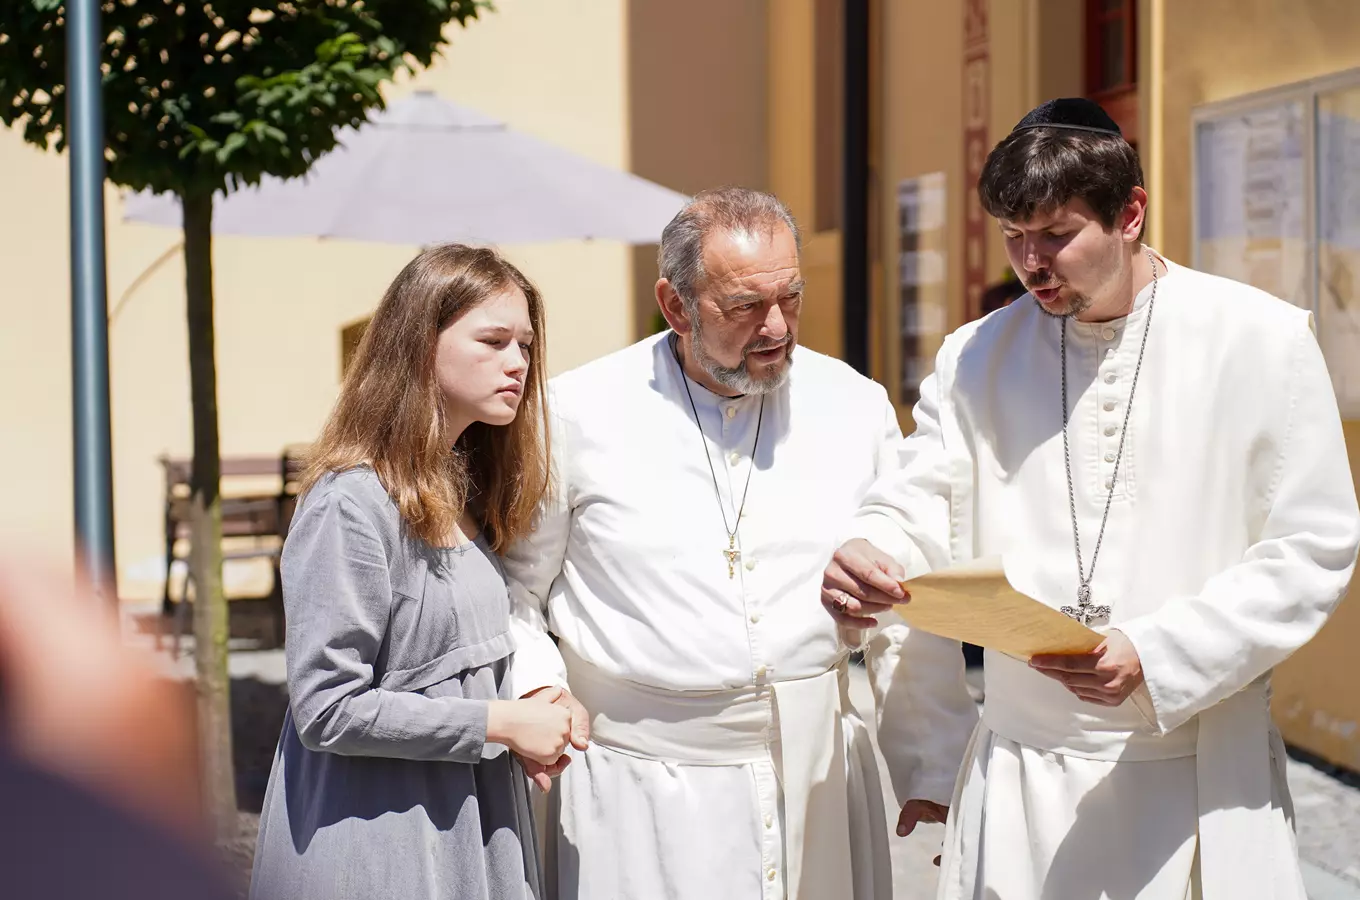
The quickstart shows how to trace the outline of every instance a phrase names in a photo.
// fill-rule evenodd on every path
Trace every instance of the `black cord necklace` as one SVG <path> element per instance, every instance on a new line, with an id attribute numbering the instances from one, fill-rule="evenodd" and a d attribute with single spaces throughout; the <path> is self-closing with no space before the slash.
<path id="1" fill-rule="evenodd" d="M 741 554 L 740 550 L 736 548 L 736 540 L 750 485 L 751 477 L 755 467 L 755 455 L 758 447 L 763 419 L 765 396 L 761 396 L 755 437 L 751 451 L 752 463 L 747 475 L 740 505 L 736 512 L 736 523 L 729 528 L 726 512 L 716 476 L 716 472 L 702 427 L 687 376 L 684 371 L 679 351 L 677 336 L 672 335 L 670 342 L 673 355 L 677 363 L 681 381 L 685 389 L 703 445 L 705 457 L 709 467 L 715 494 L 722 517 L 724 529 L 729 539 L 728 548 L 722 551 L 727 563 L 729 580 L 735 577 L 735 565 Z"/>

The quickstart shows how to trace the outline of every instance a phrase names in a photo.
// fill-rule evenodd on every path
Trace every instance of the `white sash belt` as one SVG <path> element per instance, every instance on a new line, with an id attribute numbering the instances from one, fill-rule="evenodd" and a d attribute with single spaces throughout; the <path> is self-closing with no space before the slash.
<path id="1" fill-rule="evenodd" d="M 1291 861 L 1273 859 L 1276 844 L 1272 837 L 1272 743 L 1282 747 L 1269 713 L 1270 683 L 1267 675 L 1236 694 L 1200 714 L 1196 765 L 1199 803 L 1200 866 L 1205 900 L 1234 900 L 1246 897 L 1270 897 L 1279 866 L 1295 864 Z"/>
<path id="2" fill-rule="evenodd" d="M 1158 736 L 1150 697 L 1141 686 L 1121 707 L 1113 709 L 1096 706 L 1077 699 L 1057 683 L 1030 670 L 1026 665 L 991 652 L 987 659 L 987 681 L 983 720 L 992 733 L 1021 745 L 1053 753 L 1087 759 L 1132 762 L 1190 757 L 1197 753 L 1197 723 L 1192 721 L 1168 734 Z"/>
<path id="3" fill-rule="evenodd" d="M 591 713 L 591 741 L 625 754 L 682 765 L 739 765 L 766 761 L 775 765 L 783 788 L 785 843 L 790 900 L 823 900 L 851 895 L 848 795 L 842 709 L 848 709 L 848 674 L 844 663 L 818 676 L 721 691 L 668 691 L 617 678 L 582 660 L 563 644 L 571 692 Z"/>
<path id="4" fill-rule="evenodd" d="M 1042 707 L 1013 708 L 988 692 L 983 723 L 997 736 L 1031 747 L 1067 755 L 1114 761 L 1134 761 L 1196 757 L 1200 868 L 1205 900 L 1236 900 L 1243 897 L 1269 897 L 1277 865 L 1286 863 L 1272 859 L 1271 805 L 1273 776 L 1272 743 L 1282 747 L 1269 716 L 1269 676 L 1264 676 L 1236 694 L 1199 714 L 1193 727 L 1185 726 L 1163 737 L 1137 733 L 1119 744 L 1091 741 L 1065 716 L 1046 717 Z M 1146 698 L 1136 694 L 1131 700 L 1151 721 L 1154 714 Z"/>

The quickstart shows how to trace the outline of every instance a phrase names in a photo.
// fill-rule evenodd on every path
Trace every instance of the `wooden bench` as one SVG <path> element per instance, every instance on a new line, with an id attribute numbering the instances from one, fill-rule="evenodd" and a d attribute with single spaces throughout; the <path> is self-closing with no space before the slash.
<path id="1" fill-rule="evenodd" d="M 297 490 L 303 467 L 300 455 L 305 448 L 289 447 L 277 456 L 224 456 L 221 460 L 221 490 L 223 562 L 266 558 L 272 566 L 272 589 L 267 598 L 272 611 L 274 640 L 281 646 L 283 638 L 283 610 L 278 565 L 283 543 L 297 502 Z M 178 657 L 182 635 L 186 630 L 190 603 L 194 590 L 192 569 L 188 564 L 192 533 L 190 522 L 191 503 L 189 483 L 192 459 L 160 457 L 165 477 L 164 529 L 166 574 L 162 606 L 163 613 L 174 618 L 174 654 Z M 177 600 L 174 595 L 174 563 L 182 561 L 186 572 Z"/>

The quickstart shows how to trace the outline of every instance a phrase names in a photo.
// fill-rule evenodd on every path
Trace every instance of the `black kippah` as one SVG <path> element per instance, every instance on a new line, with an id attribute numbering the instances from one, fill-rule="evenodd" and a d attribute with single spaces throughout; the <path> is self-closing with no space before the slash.
<path id="1" fill-rule="evenodd" d="M 1084 98 L 1061 98 L 1045 102 L 1028 113 L 1013 129 L 1012 133 L 1040 127 L 1069 129 L 1111 134 L 1122 138 L 1122 133 L 1115 122 L 1098 103 Z"/>

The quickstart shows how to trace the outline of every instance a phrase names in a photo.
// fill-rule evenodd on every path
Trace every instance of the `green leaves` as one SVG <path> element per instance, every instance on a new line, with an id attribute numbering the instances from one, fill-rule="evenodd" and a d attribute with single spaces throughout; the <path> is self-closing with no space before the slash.
<path id="1" fill-rule="evenodd" d="M 445 28 L 452 23 L 464 24 L 492 6 L 483 0 L 369 0 L 359 3 L 334 0 L 213 0 L 210 6 L 188 0 L 119 0 L 102 4 L 104 99 L 109 178 L 121 185 L 182 193 L 232 189 L 270 175 L 288 178 L 303 175 L 315 160 L 335 147 L 339 129 L 366 121 L 369 111 L 383 106 L 381 87 L 399 71 L 429 64 L 444 45 Z M 22 128 L 26 140 L 43 147 L 64 146 L 65 21 L 62 0 L 9 0 L 0 3 L 0 122 Z"/>
<path id="2" fill-rule="evenodd" d="M 234 132 L 229 134 L 221 147 L 216 152 L 217 161 L 221 164 L 225 165 L 233 153 L 246 145 L 248 141 L 246 135 L 239 132 Z"/>

